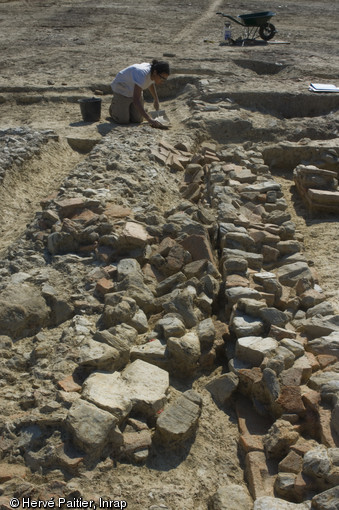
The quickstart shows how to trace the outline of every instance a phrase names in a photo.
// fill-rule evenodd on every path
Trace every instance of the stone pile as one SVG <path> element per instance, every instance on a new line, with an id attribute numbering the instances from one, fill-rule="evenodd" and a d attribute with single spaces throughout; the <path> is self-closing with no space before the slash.
<path id="1" fill-rule="evenodd" d="M 308 498 L 308 491 L 317 491 L 320 487 L 333 491 L 338 485 L 338 465 L 336 459 L 339 441 L 337 416 L 338 342 L 338 318 L 318 284 L 316 275 L 302 255 L 302 246 L 290 218 L 279 186 L 269 175 L 257 155 L 253 154 L 246 166 L 234 164 L 236 154 L 221 153 L 219 157 L 227 162 L 214 163 L 208 170 L 207 188 L 211 205 L 216 208 L 219 227 L 219 250 L 224 289 L 225 314 L 234 343 L 226 343 L 230 373 L 221 376 L 209 387 L 219 403 L 224 394 L 224 402 L 237 390 L 248 400 L 243 402 L 236 396 L 241 445 L 245 456 L 246 476 L 252 496 L 256 499 L 271 492 L 288 500 L 300 502 Z M 309 463 L 323 453 L 328 460 L 327 467 L 321 475 L 309 469 Z M 256 413 L 272 420 L 269 429 L 267 423 L 251 434 L 252 423 L 256 420 Z M 278 476 L 270 476 L 270 461 L 278 463 Z M 320 327 L 317 332 L 313 327 L 314 323 Z"/>
<path id="2" fill-rule="evenodd" d="M 220 375 L 209 375 L 206 388 L 220 408 L 236 407 L 240 449 L 243 456 L 249 493 L 242 487 L 225 485 L 210 500 L 210 509 L 227 509 L 227 495 L 234 491 L 238 509 L 272 509 L 336 508 L 327 502 L 338 500 L 339 472 L 339 319 L 317 281 L 317 276 L 302 254 L 302 239 L 295 229 L 279 184 L 273 179 L 259 152 L 250 149 L 218 148 L 206 142 L 193 151 L 190 143 L 139 142 L 111 137 L 96 146 L 85 161 L 74 169 L 57 195 L 42 201 L 42 210 L 27 230 L 27 240 L 12 247 L 7 261 L 1 264 L 0 314 L 3 386 L 8 386 L 5 396 L 9 402 L 2 428 L 2 460 L 24 463 L 32 470 L 48 471 L 52 466 L 74 473 L 107 457 L 142 464 L 157 444 L 168 450 L 194 440 L 203 404 L 202 396 L 190 389 L 171 399 L 170 377 L 188 382 L 223 365 Z M 17 382 L 13 372 L 18 372 L 26 384 Z M 29 337 L 25 342 L 12 342 Z"/>
<path id="3" fill-rule="evenodd" d="M 57 135 L 52 130 L 36 131 L 29 128 L 17 127 L 19 128 L 11 128 L 4 130 L 0 130 L 0 184 L 2 183 L 8 170 L 14 167 L 20 168 L 24 163 L 40 153 L 42 146 L 47 143 L 50 139 L 58 139 Z"/>
<path id="4" fill-rule="evenodd" d="M 312 211 L 320 211 L 336 213 L 339 211 L 339 202 L 338 179 L 338 172 L 322 169 L 312 165 L 298 165 L 293 172 L 294 180 L 297 190 L 308 208 Z"/>

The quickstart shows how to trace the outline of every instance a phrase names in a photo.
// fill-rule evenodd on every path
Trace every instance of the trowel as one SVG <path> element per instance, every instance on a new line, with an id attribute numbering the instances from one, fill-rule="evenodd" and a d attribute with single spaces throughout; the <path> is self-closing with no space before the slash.
<path id="1" fill-rule="evenodd" d="M 150 112 L 150 116 L 155 120 L 161 124 L 163 129 L 168 129 L 171 127 L 169 118 L 167 116 L 165 110 L 160 110 L 156 111 L 152 111 Z"/>

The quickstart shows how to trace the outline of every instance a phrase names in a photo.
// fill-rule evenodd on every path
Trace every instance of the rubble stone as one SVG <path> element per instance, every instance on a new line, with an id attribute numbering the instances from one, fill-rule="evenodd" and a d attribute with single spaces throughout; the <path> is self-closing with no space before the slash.
<path id="1" fill-rule="evenodd" d="M 274 339 L 269 337 L 263 338 L 261 337 L 252 336 L 248 337 L 237 338 L 236 346 L 236 355 L 239 359 L 252 364 L 255 366 L 259 366 L 263 360 L 266 355 L 273 353 L 278 346 L 278 342 Z"/>
<path id="2" fill-rule="evenodd" d="M 314 340 L 311 340 L 307 345 L 307 349 L 316 354 L 324 354 L 336 356 L 339 359 L 339 332 L 333 332 L 326 336 L 323 336 Z"/>
<path id="3" fill-rule="evenodd" d="M 312 504 L 311 508 L 315 510 L 335 510 L 338 508 L 339 494 L 339 486 L 323 491 L 312 498 Z"/>
<path id="4" fill-rule="evenodd" d="M 213 379 L 206 385 L 206 389 L 210 392 L 213 398 L 218 405 L 223 406 L 230 398 L 234 392 L 237 388 L 239 380 L 235 374 L 231 372 L 232 373 L 223 374 Z"/>
<path id="5" fill-rule="evenodd" d="M 192 395 L 192 392 L 184 392 L 173 404 L 169 404 L 160 415 L 156 423 L 156 431 L 161 442 L 165 444 L 172 444 L 183 441 L 189 438 L 193 433 L 200 415 L 201 399 L 197 394 Z"/>
<path id="6" fill-rule="evenodd" d="M 269 496 L 258 497 L 254 503 L 253 510 L 311 510 L 311 502 L 295 503 L 289 502 L 282 499 Z"/>
<path id="7" fill-rule="evenodd" d="M 268 456 L 273 458 L 280 459 L 280 460 L 286 456 L 289 450 L 290 446 L 296 443 L 299 437 L 298 433 L 292 425 L 288 422 L 279 418 L 271 427 L 268 432 L 264 439 L 265 450 Z"/>
<path id="8" fill-rule="evenodd" d="M 209 506 L 209 510 L 247 510 L 252 508 L 253 502 L 251 497 L 247 489 L 240 485 L 234 484 L 230 484 L 219 488 L 216 493 L 212 496 L 211 500 L 211 504 Z"/>
<path id="9" fill-rule="evenodd" d="M 296 479 L 296 474 L 279 472 L 276 478 L 274 488 L 275 488 L 275 492 L 278 496 L 283 498 L 287 500 L 293 499 L 294 495 L 294 490 Z"/>
<path id="10" fill-rule="evenodd" d="M 183 336 L 186 330 L 186 329 L 182 321 L 174 314 L 166 314 L 163 318 L 158 321 L 157 322 L 154 328 L 156 332 L 157 331 L 166 339 L 172 336 L 177 337 Z"/>
<path id="11" fill-rule="evenodd" d="M 39 331 L 42 328 L 48 325 L 49 321 L 49 316 L 50 310 L 38 289 L 31 283 L 25 282 L 21 284 L 15 284 L 2 290 L 0 294 L 0 328 L 2 335 L 6 335 L 14 339 L 32 335 Z"/>
<path id="12" fill-rule="evenodd" d="M 240 299 L 248 298 L 249 299 L 254 299 L 260 301 L 262 297 L 260 293 L 254 289 L 249 288 L 245 289 L 242 287 L 231 287 L 233 288 L 226 289 L 225 294 L 227 302 L 228 307 L 230 308 L 234 306 L 238 301 Z"/>
<path id="13" fill-rule="evenodd" d="M 303 462 L 302 456 L 293 451 L 290 451 L 285 458 L 281 460 L 278 467 L 279 471 L 280 472 L 289 473 L 293 473 L 298 474 L 302 469 L 302 460 Z"/>
<path id="14" fill-rule="evenodd" d="M 134 460 L 137 462 L 144 461 L 147 459 L 148 453 L 152 443 L 152 438 L 150 430 L 146 428 L 142 430 L 130 432 L 123 432 L 123 443 L 120 448 L 120 452 L 119 457 L 125 459 L 130 460 Z M 144 455 L 138 456 L 138 453 L 144 453 Z"/>
<path id="15" fill-rule="evenodd" d="M 122 367 L 124 363 L 118 350 L 108 345 L 96 341 L 91 338 L 87 338 L 81 343 L 78 361 L 80 366 L 86 366 L 95 368 L 100 370 L 111 369 L 117 369 Z"/>
<path id="16" fill-rule="evenodd" d="M 313 281 L 313 276 L 306 262 L 297 262 L 290 264 L 286 264 L 279 268 L 276 272 L 280 283 L 287 286 L 295 286 L 299 280 L 303 278 L 309 280 L 311 284 Z"/>
<path id="17" fill-rule="evenodd" d="M 337 467 L 339 455 L 339 448 L 326 449 L 323 445 L 317 448 L 306 452 L 303 459 L 303 472 L 312 478 L 317 487 L 324 490 L 331 487 L 338 486 L 339 476 L 339 471 Z"/>
<path id="18" fill-rule="evenodd" d="M 130 352 L 130 357 L 131 361 L 138 359 L 140 359 L 146 362 L 157 366 L 166 370 L 169 370 L 169 358 L 166 343 L 165 343 L 158 339 L 153 339 L 145 344 L 133 347 Z"/>
<path id="19" fill-rule="evenodd" d="M 198 335 L 201 348 L 201 350 L 210 348 L 213 344 L 216 334 L 216 332 L 214 324 L 212 319 L 208 318 L 200 322 L 199 323 L 197 327 L 197 335 Z"/>
<path id="20" fill-rule="evenodd" d="M 169 337 L 167 341 L 167 346 L 170 360 L 173 370 L 185 376 L 192 375 L 197 368 L 198 362 L 201 352 L 199 338 L 197 334 L 193 331 L 189 331 L 184 335 L 180 337 Z"/>
<path id="21" fill-rule="evenodd" d="M 150 241 L 150 237 L 144 227 L 140 224 L 133 222 L 127 222 L 123 231 L 121 237 L 119 241 L 119 249 L 127 249 L 142 248 Z"/>
<path id="22" fill-rule="evenodd" d="M 194 304 L 194 299 L 196 295 L 196 290 L 190 286 L 191 287 L 181 290 L 176 290 L 170 295 L 168 295 L 168 299 L 162 305 L 165 312 L 178 314 L 181 318 L 185 326 L 189 329 L 197 325 L 199 321 L 195 311 Z"/>
<path id="23" fill-rule="evenodd" d="M 237 310 L 233 316 L 230 323 L 230 327 L 232 331 L 233 331 L 237 338 L 243 337 L 256 336 L 261 336 L 264 332 L 264 325 L 263 321 L 258 318 L 256 319 L 252 316 L 247 315 Z"/>
<path id="24" fill-rule="evenodd" d="M 119 446 L 122 442 L 122 434 L 116 428 L 117 422 L 117 418 L 109 412 L 103 410 L 84 400 L 78 399 L 72 406 L 67 417 L 67 424 L 74 438 L 75 443 L 82 449 L 89 453 L 98 457 L 108 443 L 112 443 L 115 446 Z"/>

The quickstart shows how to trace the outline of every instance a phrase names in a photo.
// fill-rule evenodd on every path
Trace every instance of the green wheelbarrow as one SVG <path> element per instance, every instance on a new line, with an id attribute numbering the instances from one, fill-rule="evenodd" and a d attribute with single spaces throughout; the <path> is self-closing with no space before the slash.
<path id="1" fill-rule="evenodd" d="M 234 17 L 220 12 L 216 13 L 216 14 L 227 18 L 244 27 L 244 35 L 243 39 L 252 40 L 256 39 L 258 34 L 262 40 L 267 41 L 273 38 L 277 32 L 274 25 L 268 22 L 276 13 L 269 11 L 255 13 L 245 14 L 237 16 L 240 20 L 239 20 Z"/>

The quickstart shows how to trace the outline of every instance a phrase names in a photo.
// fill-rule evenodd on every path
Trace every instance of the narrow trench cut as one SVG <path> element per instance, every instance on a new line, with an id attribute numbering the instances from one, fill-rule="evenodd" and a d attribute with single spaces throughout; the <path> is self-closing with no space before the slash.
<path id="1" fill-rule="evenodd" d="M 15 239 L 19 239 L 24 233 L 27 226 L 33 219 L 41 201 L 56 192 L 65 177 L 83 156 L 72 150 L 67 142 L 50 131 L 43 146 L 32 157 L 26 156 L 27 160 L 20 158 L 20 150 L 25 153 L 24 149 L 19 149 L 18 153 L 14 155 L 14 165 L 6 171 L 4 178 L 1 183 L 0 194 L 0 212 L 1 222 L 0 233 L 1 238 L 0 249 L 2 254 Z M 11 131 L 6 136 L 11 137 L 15 145 L 15 139 Z"/>

